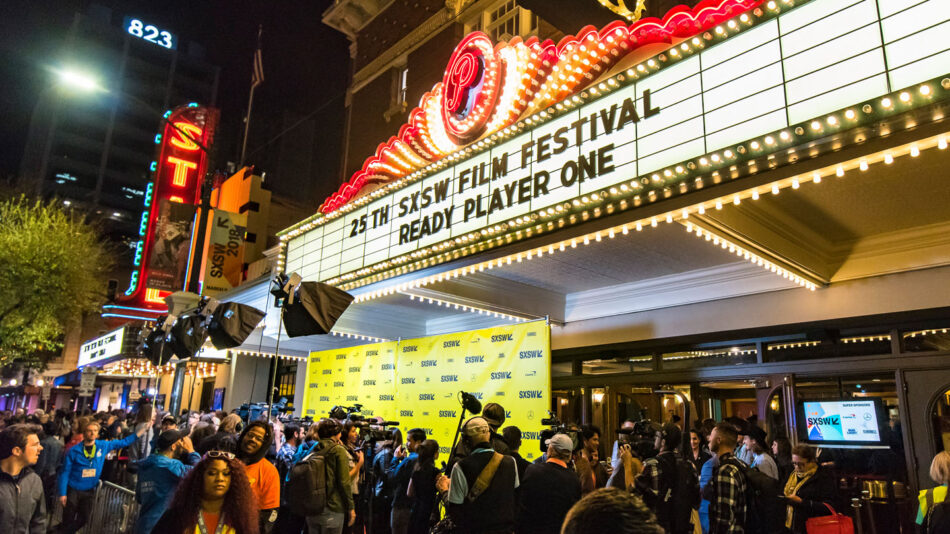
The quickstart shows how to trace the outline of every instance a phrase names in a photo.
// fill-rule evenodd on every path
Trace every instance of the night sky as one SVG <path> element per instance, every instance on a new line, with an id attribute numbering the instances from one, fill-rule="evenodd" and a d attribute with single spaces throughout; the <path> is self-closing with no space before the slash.
<path id="1" fill-rule="evenodd" d="M 322 24 L 321 15 L 332 0 L 282 2 L 235 0 L 184 1 L 170 0 L 159 2 L 104 0 L 2 0 L 0 8 L 0 178 L 9 181 L 18 172 L 33 106 L 40 91 L 52 81 L 48 68 L 57 66 L 57 57 L 75 12 L 84 12 L 91 3 L 106 5 L 121 14 L 135 16 L 177 33 L 180 42 L 193 41 L 205 46 L 208 61 L 222 68 L 217 100 L 222 119 L 218 140 L 223 160 L 236 159 L 243 130 L 241 121 L 247 105 L 253 52 L 256 46 L 258 24 L 263 25 L 263 46 L 264 84 L 257 88 L 248 147 L 249 161 L 272 173 L 280 167 L 293 167 L 294 158 L 306 157 L 315 171 L 285 179 L 275 176 L 274 192 L 289 194 L 304 189 L 303 201 L 312 201 L 333 190 L 339 181 L 339 157 L 343 124 L 343 106 L 349 68 L 348 40 L 342 34 Z M 315 145 L 312 150 L 300 148 L 299 143 L 280 144 L 294 132 L 267 143 L 290 125 L 309 115 L 316 120 L 322 132 L 335 140 Z M 298 183 L 309 178 L 312 184 Z M 287 151 L 308 152 L 294 155 Z"/>

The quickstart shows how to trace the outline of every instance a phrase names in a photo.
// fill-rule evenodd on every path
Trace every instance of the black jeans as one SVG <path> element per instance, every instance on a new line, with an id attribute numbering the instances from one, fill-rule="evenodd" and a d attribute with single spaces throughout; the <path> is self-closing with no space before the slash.
<path id="1" fill-rule="evenodd" d="M 62 534 L 74 534 L 84 526 L 88 521 L 92 513 L 95 503 L 96 493 L 95 489 L 82 491 L 69 488 L 67 490 L 67 502 L 63 512 L 63 521 L 59 531 Z"/>

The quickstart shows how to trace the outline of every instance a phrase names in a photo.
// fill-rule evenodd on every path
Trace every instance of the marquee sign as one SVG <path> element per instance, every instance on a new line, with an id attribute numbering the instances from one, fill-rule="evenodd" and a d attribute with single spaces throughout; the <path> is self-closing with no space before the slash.
<path id="1" fill-rule="evenodd" d="M 135 244 L 134 270 L 124 298 L 118 304 L 104 307 L 109 315 L 127 318 L 154 318 L 156 312 L 164 313 L 166 308 L 163 298 L 170 293 L 184 287 L 192 246 L 191 238 L 196 206 L 199 200 L 200 185 L 206 171 L 208 155 L 205 151 L 212 141 L 218 118 L 217 110 L 190 104 L 167 112 L 164 117 L 162 134 L 156 136 L 158 159 L 151 164 L 155 179 L 147 186 L 139 230 L 139 241 Z M 144 312 L 146 316 L 138 317 Z"/>
<path id="2" fill-rule="evenodd" d="M 379 266 L 417 258 L 446 246 L 462 246 L 487 239 L 519 222 L 568 212 L 613 189 L 618 193 L 658 195 L 683 181 L 695 165 L 728 171 L 749 149 L 763 155 L 859 124 L 852 111 L 851 124 L 824 122 L 826 114 L 948 73 L 950 53 L 939 32 L 950 31 L 950 3 L 871 0 L 801 0 L 763 1 L 722 0 L 674 10 L 661 21 L 647 18 L 628 27 L 618 22 L 598 31 L 588 28 L 556 45 L 518 38 L 490 49 L 485 36 L 475 32 L 457 46 L 442 81 L 426 94 L 398 135 L 379 148 L 358 173 L 321 207 L 321 214 L 284 232 L 286 267 L 311 280 L 336 281 L 364 275 Z M 922 100 L 889 107 L 895 112 L 926 103 L 932 92 Z M 654 53 L 663 42 L 663 52 L 649 57 L 636 51 L 649 44 Z M 679 163 L 692 159 L 689 170 Z"/>
<path id="3" fill-rule="evenodd" d="M 137 330 L 129 330 L 129 327 L 122 327 L 85 343 L 80 346 L 77 368 L 81 368 L 90 364 L 102 365 L 113 360 L 117 357 L 134 353 Z"/>

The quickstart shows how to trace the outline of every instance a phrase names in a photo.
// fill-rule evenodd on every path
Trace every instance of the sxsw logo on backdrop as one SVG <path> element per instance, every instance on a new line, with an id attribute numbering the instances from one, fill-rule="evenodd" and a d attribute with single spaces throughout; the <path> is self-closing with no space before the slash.
<path id="1" fill-rule="evenodd" d="M 348 372 L 351 373 L 355 373 L 360 371 L 360 367 L 356 366 L 354 367 L 350 367 Z"/>
<path id="2" fill-rule="evenodd" d="M 346 354 L 337 354 L 336 356 L 336 360 L 342 360 L 346 359 Z"/>
<path id="3" fill-rule="evenodd" d="M 402 348 L 402 352 L 406 353 L 409 352 L 417 352 L 418 347 L 413 345 L 412 346 L 408 345 Z"/>
<path id="4" fill-rule="evenodd" d="M 509 341 L 513 341 L 513 334 L 500 334 L 496 335 L 491 335 L 491 342 L 493 343 Z"/>
<path id="5" fill-rule="evenodd" d="M 539 350 L 533 350 L 529 351 L 519 351 L 519 359 L 526 359 L 539 358 L 543 357 L 543 351 Z"/>
<path id="6" fill-rule="evenodd" d="M 380 394 L 379 396 L 379 400 L 382 401 L 394 401 L 394 395 L 390 394 Z"/>
<path id="7" fill-rule="evenodd" d="M 453 418 L 457 417 L 457 412 L 453 410 L 440 410 L 439 413 L 439 417 L 442 418 Z"/>
<path id="8" fill-rule="evenodd" d="M 317 389 L 318 387 L 318 383 L 316 382 L 310 382 L 309 384 L 309 388 L 312 389 Z"/>
<path id="9" fill-rule="evenodd" d="M 475 363 L 484 363 L 484 356 L 482 355 L 474 355 L 472 356 L 466 356 L 465 358 L 465 362 L 466 364 Z"/>
<path id="10" fill-rule="evenodd" d="M 336 381 L 338 382 L 334 382 L 333 387 L 344 387 L 344 382 L 340 381 Z"/>
<path id="11" fill-rule="evenodd" d="M 366 386 L 374 386 L 376 385 L 376 381 L 373 379 L 367 379 L 363 381 L 363 385 Z"/>
<path id="12" fill-rule="evenodd" d="M 321 361 L 320 357 L 316 356 L 310 358 L 310 363 L 317 363 Z"/>
<path id="13" fill-rule="evenodd" d="M 332 373 L 332 370 L 328 369 L 323 369 L 321 374 L 328 375 Z"/>
<path id="14" fill-rule="evenodd" d="M 437 366 L 437 360 L 423 360 L 419 363 L 421 367 L 433 367 Z"/>
<path id="15" fill-rule="evenodd" d="M 320 398 L 320 402 L 328 402 L 330 401 L 330 397 L 328 396 L 321 396 Z"/>
<path id="16" fill-rule="evenodd" d="M 445 383 L 448 382 L 458 382 L 458 375 L 442 375 L 441 378 L 441 382 Z"/>
<path id="17" fill-rule="evenodd" d="M 484 396 L 483 393 L 479 392 L 471 392 L 470 394 L 479 400 L 483 400 Z"/>
<path id="18" fill-rule="evenodd" d="M 374 356 L 378 355 L 378 350 L 370 350 L 366 351 L 366 356 Z"/>
<path id="19" fill-rule="evenodd" d="M 394 368 L 394 364 L 390 363 L 386 363 L 388 364 L 382 364 L 380 369 L 383 370 L 393 370 Z"/>
<path id="20" fill-rule="evenodd" d="M 401 379 L 401 384 L 415 384 L 415 377 L 404 377 L 402 378 Z"/>
<path id="21" fill-rule="evenodd" d="M 358 395 L 349 395 L 346 397 L 346 401 L 349 402 L 355 402 L 359 400 L 359 399 Z"/>
<path id="22" fill-rule="evenodd" d="M 535 337 L 537 336 L 537 332 L 536 332 L 530 331 L 532 332 L 527 332 L 526 335 L 528 337 Z"/>
<path id="23" fill-rule="evenodd" d="M 401 410 L 400 413 L 400 417 L 414 417 L 414 411 L 412 410 Z"/>
<path id="24" fill-rule="evenodd" d="M 543 399 L 542 390 L 520 390 L 519 393 L 519 399 Z"/>
<path id="25" fill-rule="evenodd" d="M 509 380 L 512 376 L 512 372 L 491 372 L 491 380 Z"/>
<path id="26" fill-rule="evenodd" d="M 435 400 L 435 395 L 432 393 L 420 393 L 419 395 L 419 399 L 420 401 L 424 401 Z"/>
<path id="27" fill-rule="evenodd" d="M 458 347 L 462 346 L 460 340 L 451 340 L 449 341 L 444 341 L 443 344 L 443 348 L 448 348 Z"/>

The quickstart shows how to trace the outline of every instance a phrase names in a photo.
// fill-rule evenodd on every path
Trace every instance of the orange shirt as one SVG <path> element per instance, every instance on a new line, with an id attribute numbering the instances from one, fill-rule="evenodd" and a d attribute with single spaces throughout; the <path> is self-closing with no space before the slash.
<path id="1" fill-rule="evenodd" d="M 280 508 L 280 494 L 279 475 L 277 469 L 268 461 L 263 459 L 254 464 L 246 466 L 246 471 L 252 490 L 256 496 L 259 510 L 263 510 Z"/>
<path id="2" fill-rule="evenodd" d="M 217 532 L 216 531 L 220 516 L 219 512 L 214 514 L 201 511 L 208 532 L 211 533 Z"/>

